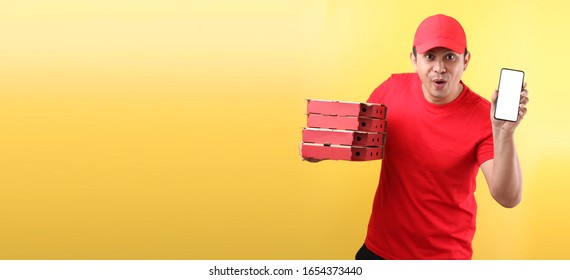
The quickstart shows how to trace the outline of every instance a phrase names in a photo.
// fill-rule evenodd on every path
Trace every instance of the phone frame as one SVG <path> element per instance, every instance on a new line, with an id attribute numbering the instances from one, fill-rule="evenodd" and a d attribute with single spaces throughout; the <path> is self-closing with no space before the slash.
<path id="1" fill-rule="evenodd" d="M 501 79 L 503 76 L 503 71 L 513 71 L 522 73 L 521 90 L 522 91 L 523 89 L 525 76 L 525 72 L 524 71 L 510 68 L 501 68 L 499 82 L 497 90 L 498 90 L 498 94 L 496 99 L 495 102 L 495 111 L 493 112 L 493 116 L 495 119 L 500 120 L 512 122 L 517 122 L 519 118 L 518 108 L 517 110 L 516 119 L 514 120 L 498 118 L 496 115 L 498 102 L 500 95 L 499 88 L 500 90 L 501 83 Z M 522 98 L 522 96 L 520 96 L 520 91 L 519 93 L 519 105 L 520 107 L 520 102 Z"/>

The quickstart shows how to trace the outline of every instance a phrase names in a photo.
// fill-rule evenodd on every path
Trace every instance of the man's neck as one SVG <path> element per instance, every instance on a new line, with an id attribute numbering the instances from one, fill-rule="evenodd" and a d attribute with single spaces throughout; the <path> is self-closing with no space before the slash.
<path id="1" fill-rule="evenodd" d="M 438 105 L 444 105 L 450 103 L 456 99 L 460 96 L 464 89 L 464 86 L 461 82 L 457 84 L 455 88 L 450 95 L 448 95 L 442 98 L 438 98 L 433 96 L 425 89 L 423 85 L 422 86 L 422 91 L 425 99 L 430 103 Z"/>

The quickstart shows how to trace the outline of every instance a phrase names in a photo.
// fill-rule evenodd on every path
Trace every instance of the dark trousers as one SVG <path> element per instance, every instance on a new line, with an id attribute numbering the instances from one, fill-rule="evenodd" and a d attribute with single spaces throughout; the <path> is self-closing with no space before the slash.
<path id="1" fill-rule="evenodd" d="M 364 243 L 363 246 L 359 249 L 357 253 L 356 252 L 355 260 L 386 260 L 382 257 L 377 255 L 368 249 Z"/>

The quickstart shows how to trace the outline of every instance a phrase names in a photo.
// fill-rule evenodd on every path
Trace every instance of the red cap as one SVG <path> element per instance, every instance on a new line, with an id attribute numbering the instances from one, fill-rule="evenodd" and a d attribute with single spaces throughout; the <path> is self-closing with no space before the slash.
<path id="1" fill-rule="evenodd" d="M 465 51 L 466 47 L 466 35 L 461 25 L 456 19 L 442 14 L 438 14 L 429 17 L 423 20 L 416 31 L 413 44 L 415 46 L 417 53 L 424 53 L 436 47 L 444 47 L 462 55 Z"/>

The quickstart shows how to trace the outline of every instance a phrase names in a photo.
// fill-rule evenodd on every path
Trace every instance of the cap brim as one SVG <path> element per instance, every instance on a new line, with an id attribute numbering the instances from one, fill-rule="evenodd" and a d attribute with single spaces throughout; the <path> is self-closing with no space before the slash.
<path id="1" fill-rule="evenodd" d="M 459 54 L 463 54 L 465 52 L 466 46 L 461 44 L 458 44 L 450 40 L 442 39 L 437 39 L 431 41 L 420 44 L 419 44 L 415 46 L 417 53 L 424 53 L 434 48 L 441 47 L 449 49 Z"/>

